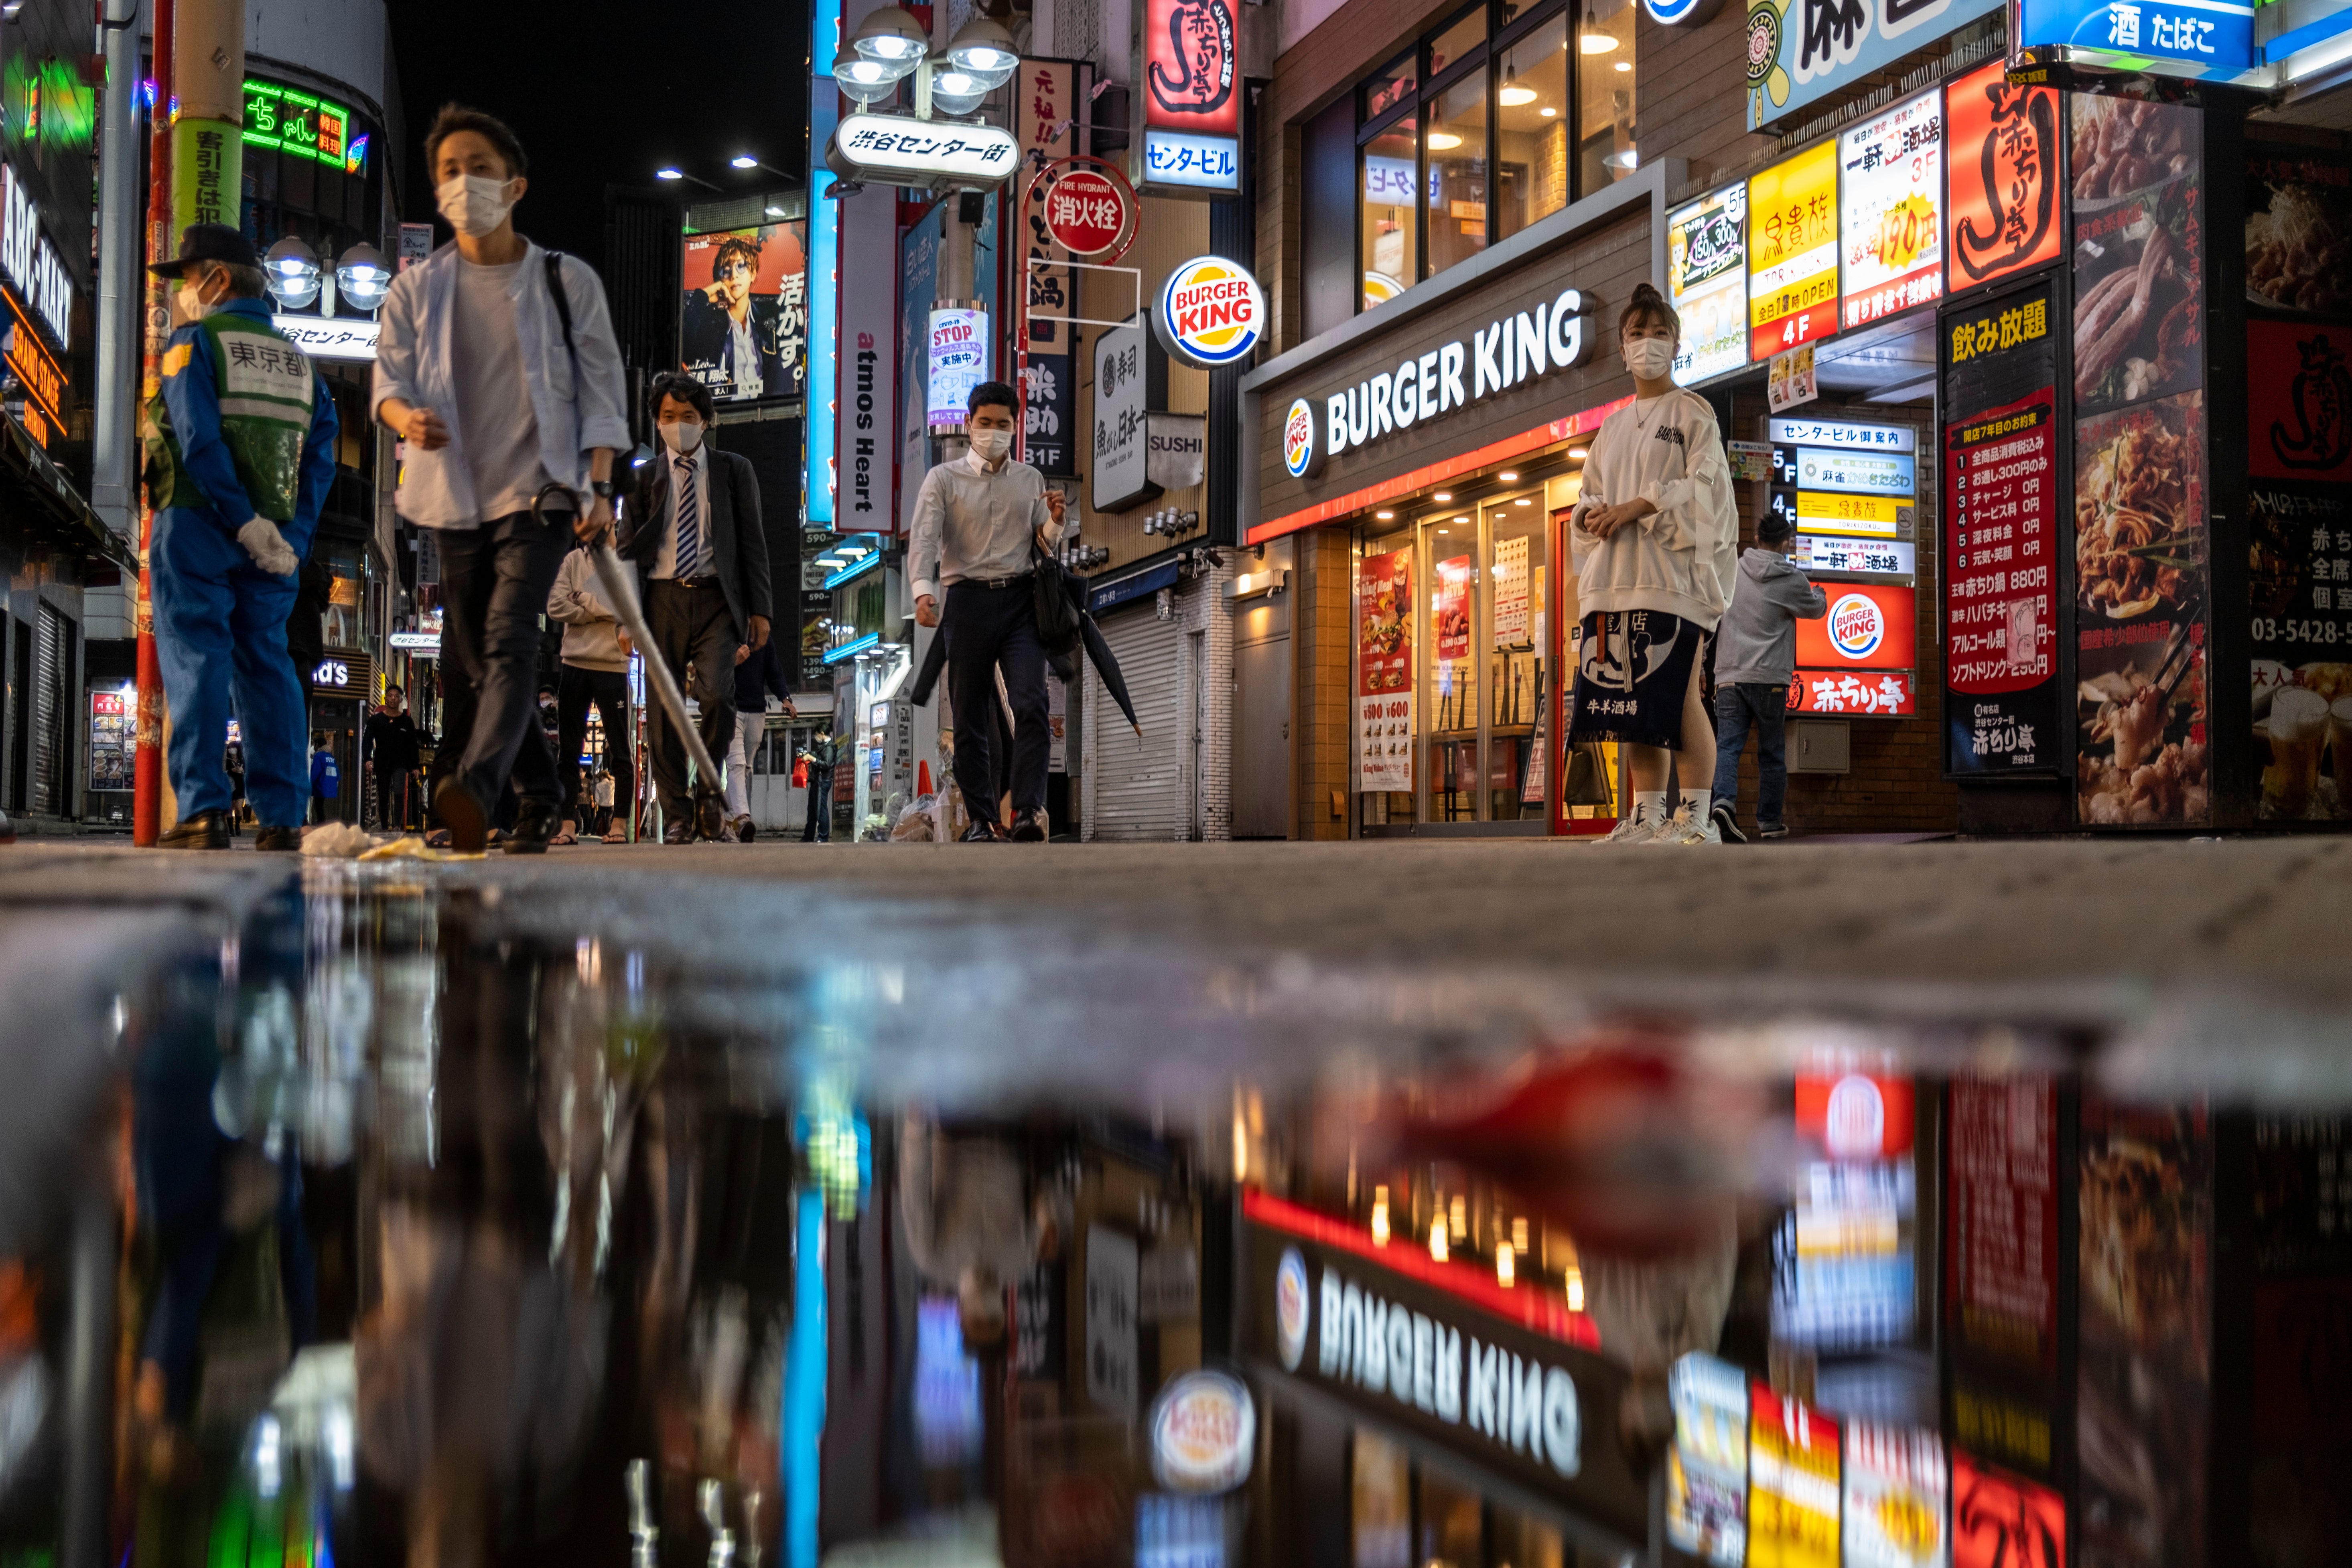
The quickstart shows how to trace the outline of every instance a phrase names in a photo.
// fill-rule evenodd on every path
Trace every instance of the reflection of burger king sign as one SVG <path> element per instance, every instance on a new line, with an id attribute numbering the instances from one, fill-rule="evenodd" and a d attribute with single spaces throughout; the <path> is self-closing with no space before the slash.
<path id="1" fill-rule="evenodd" d="M 1266 317 L 1265 298 L 1256 279 L 1238 263 L 1218 257 L 1202 257 L 1176 267 L 1164 284 L 1153 326 L 1169 353 L 1195 367 L 1212 369 L 1238 363 L 1256 346 L 1263 335 Z"/>
<path id="2" fill-rule="evenodd" d="M 1154 1404 L 1150 1423 L 1155 1479 L 1170 1491 L 1215 1493 L 1230 1490 L 1246 1481 L 1253 1463 L 1255 1426 L 1254 1401 L 1242 1381 L 1223 1372 L 1195 1371 L 1178 1375 L 1166 1385 Z"/>
<path id="3" fill-rule="evenodd" d="M 1302 1358 L 1309 1328 L 1310 1306 L 1307 1277 L 1302 1256 L 1296 1247 L 1285 1250 L 1278 1267 L 1276 1281 L 1276 1313 L 1277 1346 L 1284 1371 L 1295 1371 Z"/>
<path id="4" fill-rule="evenodd" d="M 1318 473 L 1323 466 L 1316 437 L 1316 413 L 1313 405 L 1305 397 L 1294 400 L 1286 414 L 1283 428 L 1283 453 L 1286 468 L 1292 477 L 1304 479 Z"/>
<path id="5" fill-rule="evenodd" d="M 1858 661 L 1867 658 L 1878 650 L 1886 635 L 1885 616 L 1876 601 L 1864 593 L 1848 593 L 1834 600 L 1829 608 L 1827 632 L 1832 647 L 1843 657 Z"/>

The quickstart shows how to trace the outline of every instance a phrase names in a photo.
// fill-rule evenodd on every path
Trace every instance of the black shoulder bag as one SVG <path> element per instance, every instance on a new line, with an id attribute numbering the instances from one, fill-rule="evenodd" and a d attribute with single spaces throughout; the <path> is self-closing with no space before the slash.
<path id="1" fill-rule="evenodd" d="M 1081 616 L 1061 561 L 1038 545 L 1034 530 L 1031 541 L 1036 620 L 1041 642 L 1050 651 L 1068 647 L 1079 636 Z"/>

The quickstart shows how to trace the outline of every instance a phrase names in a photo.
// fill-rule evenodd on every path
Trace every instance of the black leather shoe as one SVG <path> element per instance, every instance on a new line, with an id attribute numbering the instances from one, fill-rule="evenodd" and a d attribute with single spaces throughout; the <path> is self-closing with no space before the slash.
<path id="1" fill-rule="evenodd" d="M 509 855 L 537 855 L 545 853 L 560 825 L 559 813 L 554 805 L 541 802 L 524 801 L 519 809 L 515 826 L 508 835 L 503 845 L 504 852 Z"/>
<path id="2" fill-rule="evenodd" d="M 736 819 L 732 826 L 739 843 L 750 844 L 755 841 L 758 830 L 755 823 L 749 814 Z"/>
<path id="3" fill-rule="evenodd" d="M 445 777 L 434 793 L 434 807 L 443 826 L 449 832 L 449 847 L 455 852 L 476 853 L 483 852 L 487 843 L 488 814 L 467 787 L 454 775 Z"/>
<path id="4" fill-rule="evenodd" d="M 1048 837 L 1044 812 L 1027 808 L 1016 814 L 1010 834 L 1011 841 L 1024 843 L 1038 843 L 1046 841 Z"/>
<path id="5" fill-rule="evenodd" d="M 218 811 L 208 811 L 184 817 L 171 829 L 162 834 L 158 841 L 160 847 L 167 849 L 225 850 L 228 846 L 228 825 L 226 814 Z"/>
<path id="6" fill-rule="evenodd" d="M 995 824 L 983 820 L 974 820 L 957 841 L 965 843 L 982 842 L 995 843 L 1006 841 L 1003 830 Z"/>
<path id="7" fill-rule="evenodd" d="M 662 840 L 665 845 L 680 846 L 692 842 L 692 830 L 688 824 L 683 821 L 673 821 L 666 826 Z"/>
<path id="8" fill-rule="evenodd" d="M 302 829 L 297 826 L 265 826 L 257 827 L 255 840 L 255 849 L 259 852 L 299 852 L 302 841 Z"/>

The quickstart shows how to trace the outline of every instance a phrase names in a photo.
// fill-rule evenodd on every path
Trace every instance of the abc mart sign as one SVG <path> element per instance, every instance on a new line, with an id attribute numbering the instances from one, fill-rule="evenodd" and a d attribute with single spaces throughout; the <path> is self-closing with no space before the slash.
<path id="1" fill-rule="evenodd" d="M 1283 466 L 1294 479 L 1312 478 L 1333 457 L 1454 415 L 1499 393 L 1584 363 L 1591 342 L 1583 322 L 1589 303 L 1581 290 L 1568 288 L 1549 303 L 1492 321 L 1470 334 L 1406 356 L 1393 371 L 1383 371 L 1348 387 L 1295 399 L 1286 409 L 1282 430 Z"/>

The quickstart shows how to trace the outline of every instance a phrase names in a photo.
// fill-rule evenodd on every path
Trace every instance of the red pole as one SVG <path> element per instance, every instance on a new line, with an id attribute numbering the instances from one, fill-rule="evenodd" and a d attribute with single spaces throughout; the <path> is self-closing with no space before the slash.
<path id="1" fill-rule="evenodd" d="M 153 626 L 150 556 L 153 511 L 142 500 L 136 622 L 137 714 L 135 733 L 133 841 L 136 847 L 154 847 L 160 839 L 163 787 L 163 734 L 165 710 Z M 166 258 L 174 252 L 170 233 L 170 126 L 173 99 L 172 71 L 173 0 L 155 0 L 152 68 L 156 94 L 151 107 L 151 183 L 146 253 L 151 260 Z M 140 416 L 160 384 L 160 339 L 149 317 L 157 290 L 152 279 L 142 279 L 143 355 Z"/>

